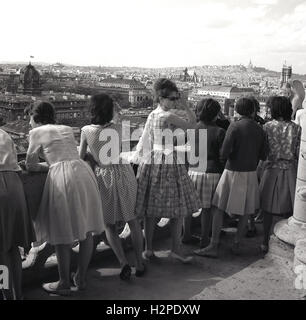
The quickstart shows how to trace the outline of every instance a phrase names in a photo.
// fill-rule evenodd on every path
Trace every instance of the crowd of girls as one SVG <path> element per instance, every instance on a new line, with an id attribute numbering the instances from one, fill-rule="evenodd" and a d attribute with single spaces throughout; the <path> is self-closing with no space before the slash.
<path id="1" fill-rule="evenodd" d="M 131 231 L 131 237 L 135 255 L 135 276 L 140 277 L 146 275 L 147 261 L 155 256 L 153 244 L 154 229 L 159 218 L 170 219 L 171 240 L 170 257 L 182 263 L 190 263 L 193 257 L 184 253 L 180 242 L 189 243 L 193 238 L 190 227 L 192 215 L 200 211 L 201 235 L 200 248 L 193 252 L 199 256 L 217 257 L 224 214 L 238 218 L 238 225 L 232 249 L 237 254 L 249 220 L 260 208 L 264 218 L 264 234 L 261 249 L 267 253 L 274 215 L 287 217 L 292 215 L 301 128 L 291 120 L 293 111 L 290 99 L 282 96 L 271 97 L 267 103 L 273 119 L 265 124 L 258 116 L 258 102 L 253 98 L 240 98 L 235 106 L 239 119 L 231 123 L 223 116 L 218 102 L 211 98 L 200 101 L 197 107 L 197 116 L 180 98 L 179 91 L 175 83 L 162 77 L 155 82 L 154 93 L 156 108 L 150 113 L 133 157 L 133 162 L 139 164 L 136 177 L 131 166 L 115 156 L 103 161 L 100 152 L 108 141 L 101 140 L 101 134 L 107 130 L 113 130 L 118 136 L 117 143 L 121 146 L 121 126 L 113 120 L 115 113 L 113 100 L 105 93 L 92 96 L 90 105 L 91 123 L 82 128 L 79 149 L 71 127 L 56 124 L 54 107 L 48 102 L 40 102 L 33 105 L 30 111 L 30 122 L 32 129 L 29 134 L 29 145 L 25 163 L 28 171 L 48 171 L 47 177 L 34 227 L 28 212 L 24 191 L 19 175 L 20 170 L 13 141 L 7 133 L 0 129 L 0 264 L 8 267 L 10 274 L 10 287 L 3 292 L 6 299 L 22 299 L 21 280 L 22 269 L 19 247 L 23 247 L 27 252 L 32 242 L 36 245 L 46 242 L 54 246 L 58 263 L 59 281 L 42 284 L 47 292 L 62 295 L 71 295 L 71 281 L 78 290 L 86 290 L 86 274 L 93 252 L 93 235 L 104 233 L 121 266 L 120 279 L 127 280 L 131 277 L 132 269 L 125 255 L 117 229 L 119 223 L 127 223 Z M 178 144 L 178 139 L 163 144 L 163 130 L 173 132 L 177 129 L 194 130 L 196 139 L 191 147 L 198 154 L 201 142 L 199 131 L 206 130 L 206 168 L 182 162 L 178 152 L 173 146 Z M 78 268 L 75 273 L 70 273 L 70 257 L 71 247 L 77 240 L 79 244 Z M 95 162 L 92 168 L 83 160 L 89 152 Z M 178 116 L 177 108 L 183 110 L 186 117 Z M 144 226 L 145 243 L 142 234 L 142 222 Z"/>

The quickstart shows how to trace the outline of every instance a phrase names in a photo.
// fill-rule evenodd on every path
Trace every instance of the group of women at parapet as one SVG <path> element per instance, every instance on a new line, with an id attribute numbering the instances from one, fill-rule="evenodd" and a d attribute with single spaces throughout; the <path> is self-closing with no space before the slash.
<path id="1" fill-rule="evenodd" d="M 101 132 L 107 128 L 121 132 L 120 125 L 114 122 L 114 103 L 108 95 L 98 94 L 91 98 L 91 124 L 82 128 L 79 151 L 71 127 L 56 124 L 54 107 L 48 102 L 37 103 L 30 108 L 30 122 L 32 129 L 29 134 L 29 146 L 26 159 L 26 168 L 30 171 L 48 171 L 34 230 L 28 211 L 22 183 L 18 174 L 20 170 L 14 145 L 9 135 L 0 129 L 0 264 L 7 266 L 10 272 L 10 289 L 3 291 L 7 298 L 22 299 L 21 281 L 22 265 L 19 248 L 29 249 L 32 243 L 38 245 L 44 242 L 54 245 L 58 262 L 59 282 L 43 284 L 43 288 L 50 293 L 68 296 L 71 292 L 71 281 L 78 290 L 86 289 L 86 274 L 93 250 L 93 234 L 100 234 L 105 231 L 107 239 L 121 265 L 120 279 L 129 280 L 132 271 L 125 254 L 116 227 L 119 222 L 127 222 L 131 231 L 131 237 L 135 253 L 135 277 L 142 277 L 146 272 L 146 262 L 154 257 L 153 236 L 157 218 L 169 218 L 172 242 L 170 257 L 182 263 L 190 263 L 193 257 L 184 255 L 181 246 L 182 232 L 184 228 L 183 243 L 192 240 L 190 228 L 191 216 L 201 210 L 201 235 L 200 248 L 193 252 L 198 256 L 217 257 L 224 212 L 239 219 L 232 252 L 237 253 L 249 219 L 260 209 L 264 214 L 264 238 L 261 249 L 267 253 L 273 215 L 287 216 L 292 215 L 301 131 L 301 127 L 292 121 L 292 106 L 289 98 L 282 96 L 270 97 L 267 104 L 271 111 L 272 120 L 264 124 L 256 113 L 259 103 L 253 98 L 241 98 L 236 102 L 235 109 L 240 116 L 239 120 L 229 124 L 222 115 L 219 103 L 211 98 L 198 102 L 196 115 L 180 98 L 176 84 L 162 77 L 154 84 L 154 93 L 157 106 L 149 115 L 141 138 L 137 146 L 134 159 L 139 165 L 136 178 L 130 164 L 115 163 L 104 164 L 99 153 L 106 142 L 99 139 Z M 194 129 L 197 134 L 202 129 L 207 129 L 207 167 L 205 171 L 194 165 L 187 165 L 176 161 L 179 152 L 167 150 L 169 146 L 154 143 L 154 136 L 159 129 Z M 70 274 L 70 248 L 75 241 L 79 241 L 78 270 Z M 94 171 L 83 159 L 88 151 L 95 160 Z M 183 119 L 174 109 L 183 109 L 188 117 Z M 141 224 L 144 220 L 145 244 L 144 249 Z M 150 143 L 152 152 L 146 153 L 141 152 Z M 173 163 L 167 162 L 170 155 L 174 159 Z M 42 157 L 46 162 L 39 162 Z"/>

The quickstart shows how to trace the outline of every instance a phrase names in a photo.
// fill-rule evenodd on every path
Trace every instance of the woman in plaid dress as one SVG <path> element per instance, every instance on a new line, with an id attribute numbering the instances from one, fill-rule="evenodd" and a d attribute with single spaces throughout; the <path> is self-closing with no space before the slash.
<path id="1" fill-rule="evenodd" d="M 198 210 L 201 206 L 198 196 L 191 180 L 188 175 L 183 159 L 179 159 L 178 155 L 174 150 L 173 146 L 174 142 L 173 134 L 174 130 L 180 128 L 182 139 L 176 139 L 185 142 L 185 138 L 183 130 L 187 129 L 194 128 L 196 124 L 196 116 L 185 104 L 184 108 L 188 117 L 188 121 L 181 118 L 169 110 L 175 108 L 177 99 L 179 101 L 178 89 L 172 81 L 162 78 L 157 80 L 154 86 L 155 99 L 158 104 L 157 108 L 151 112 L 148 118 L 141 138 L 137 146 L 137 156 L 140 160 L 137 176 L 138 180 L 138 189 L 136 205 L 136 215 L 145 215 L 145 231 L 146 249 L 144 253 L 144 258 L 149 258 L 154 255 L 152 246 L 153 236 L 156 218 L 169 218 L 171 227 L 172 244 L 171 257 L 176 259 L 184 263 L 190 262 L 191 258 L 183 256 L 180 245 L 183 217 L 190 215 Z M 163 134 L 165 137 L 166 142 L 163 144 Z"/>

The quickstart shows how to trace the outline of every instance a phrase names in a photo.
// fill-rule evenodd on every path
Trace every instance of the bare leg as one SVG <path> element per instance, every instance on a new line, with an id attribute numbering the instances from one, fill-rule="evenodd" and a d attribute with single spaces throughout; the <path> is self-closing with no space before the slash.
<path id="1" fill-rule="evenodd" d="M 270 235 L 273 219 L 273 215 L 269 213 L 265 212 L 263 212 L 263 223 L 264 231 L 263 244 L 264 246 L 268 246 L 269 245 Z"/>
<path id="2" fill-rule="evenodd" d="M 249 230 L 255 230 L 255 215 L 250 215 L 249 218 Z"/>
<path id="3" fill-rule="evenodd" d="M 189 263 L 192 261 L 192 257 L 183 255 L 181 249 L 181 236 L 183 224 L 183 218 L 171 218 L 170 221 L 170 225 L 172 242 L 172 246 L 171 250 L 170 257 L 183 263 Z"/>
<path id="4" fill-rule="evenodd" d="M 212 210 L 210 209 L 202 209 L 201 216 L 201 241 L 200 245 L 201 247 L 205 247 L 209 244 L 210 240 L 209 236 L 212 226 Z"/>
<path id="5" fill-rule="evenodd" d="M 254 215 L 250 215 L 249 217 L 248 224 L 248 230 L 246 234 L 246 237 L 250 238 L 255 237 L 257 232 L 255 224 L 255 213 Z"/>
<path id="6" fill-rule="evenodd" d="M 140 223 L 138 219 L 134 219 L 128 222 L 131 232 L 131 236 L 136 258 L 136 268 L 137 270 L 141 270 L 144 268 L 143 263 L 142 255 L 143 249 L 143 238 L 142 231 Z"/>
<path id="7" fill-rule="evenodd" d="M 116 225 L 108 225 L 105 227 L 105 231 L 107 239 L 119 262 L 121 267 L 122 267 L 128 264 L 122 245 L 121 240 L 118 233 Z"/>
<path id="8" fill-rule="evenodd" d="M 222 230 L 224 212 L 216 207 L 212 207 L 211 209 L 212 213 L 211 213 L 213 218 L 212 227 L 212 237 L 210 243 L 207 247 L 203 249 L 195 250 L 194 253 L 201 256 L 216 257 L 217 257 L 218 252 L 218 248 L 220 236 L 221 228 Z"/>
<path id="9" fill-rule="evenodd" d="M 191 234 L 191 227 L 192 219 L 192 215 L 189 215 L 183 219 L 183 241 L 187 241 L 191 239 L 192 235 Z"/>
<path id="10" fill-rule="evenodd" d="M 232 248 L 232 253 L 238 255 L 240 254 L 240 243 L 243 236 L 245 235 L 247 227 L 249 217 L 251 216 L 247 215 L 242 215 L 244 216 L 240 216 L 239 219 L 237 230 Z"/>
<path id="11" fill-rule="evenodd" d="M 55 250 L 58 262 L 58 266 L 59 276 L 60 277 L 58 285 L 59 288 L 69 288 L 70 290 L 70 262 L 71 254 L 70 249 L 71 251 L 71 245 L 61 244 L 59 245 L 55 245 Z"/>
<path id="12" fill-rule="evenodd" d="M 18 247 L 14 247 L 9 253 L 10 265 L 10 275 L 12 279 L 14 291 L 15 293 L 15 299 L 18 300 L 22 299 L 22 262 L 19 249 Z"/>
<path id="13" fill-rule="evenodd" d="M 172 247 L 171 251 L 179 255 L 181 255 L 181 236 L 183 220 L 182 218 L 171 218 L 170 220 L 170 224 L 172 243 Z"/>
<path id="14" fill-rule="evenodd" d="M 251 216 L 247 215 L 242 215 L 244 216 L 240 216 L 239 219 L 237 230 L 235 237 L 235 243 L 240 243 L 240 242 L 246 231 L 246 229 L 249 217 Z"/>
<path id="15" fill-rule="evenodd" d="M 153 239 L 156 220 L 155 218 L 147 217 L 144 220 L 145 241 L 145 250 L 148 252 L 152 252 L 153 254 Z"/>
<path id="16" fill-rule="evenodd" d="M 85 288 L 86 284 L 86 276 L 89 264 L 92 257 L 93 247 L 93 238 L 90 232 L 89 234 L 88 232 L 86 240 L 80 241 L 79 253 L 78 258 L 78 269 L 76 273 L 76 279 L 80 288 Z"/>

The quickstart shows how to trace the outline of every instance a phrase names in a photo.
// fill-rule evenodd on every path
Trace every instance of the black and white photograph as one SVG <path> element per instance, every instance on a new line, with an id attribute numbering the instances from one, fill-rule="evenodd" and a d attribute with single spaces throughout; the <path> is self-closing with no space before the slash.
<path id="1" fill-rule="evenodd" d="M 301 0 L 23 0 L 1 0 L 0 5 L 0 236 L 0 306 L 12 300 L 47 300 L 51 301 L 102 300 L 101 316 L 112 319 L 175 317 L 186 316 L 203 317 L 207 301 L 244 300 L 306 300 L 306 2 Z"/>

